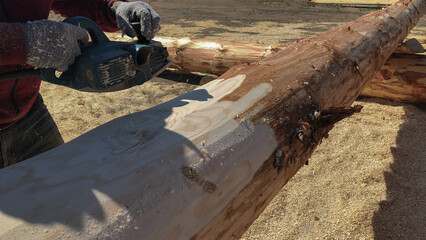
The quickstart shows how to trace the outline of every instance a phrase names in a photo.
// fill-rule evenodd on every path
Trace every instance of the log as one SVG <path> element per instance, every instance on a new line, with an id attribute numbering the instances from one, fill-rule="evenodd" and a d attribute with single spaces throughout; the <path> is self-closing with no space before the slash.
<path id="1" fill-rule="evenodd" d="M 362 92 L 361 95 L 365 96 L 385 98 L 396 101 L 426 104 L 426 55 L 414 54 L 392 54 L 392 55 L 372 80 Z"/>
<path id="2" fill-rule="evenodd" d="M 170 66 L 184 72 L 201 72 L 221 75 L 234 66 L 247 63 L 255 63 L 285 48 L 285 45 L 275 45 L 253 44 L 225 41 L 215 41 L 199 39 L 194 39 L 156 38 L 156 40 L 161 42 L 168 48 L 170 60 L 174 63 Z M 426 103 L 426 81 L 424 75 L 426 70 L 425 63 L 426 55 L 402 54 L 392 54 L 381 69 L 362 92 L 361 95 L 365 96 L 385 98 L 395 101 L 418 103 Z M 423 53 L 424 50 L 420 42 L 424 42 L 424 38 L 419 40 L 411 38 L 406 40 L 398 46 L 394 53 Z M 131 38 L 121 37 L 120 33 L 109 34 L 110 39 L 125 41 L 131 41 Z"/>
<path id="3" fill-rule="evenodd" d="M 209 73 L 219 75 L 224 73 L 234 66 L 241 64 L 247 64 L 259 61 L 287 47 L 286 45 L 274 45 L 256 44 L 226 41 L 214 41 L 202 39 L 181 38 L 181 39 L 165 37 L 156 37 L 155 40 L 162 43 L 167 49 L 169 54 L 169 58 L 172 62 L 171 67 L 179 70 L 185 73 L 196 72 Z M 133 39 L 118 33 L 106 33 L 111 40 L 120 41 L 133 41 Z"/>
<path id="4" fill-rule="evenodd" d="M 170 54 L 170 60 L 174 63 L 170 66 L 184 72 L 200 72 L 220 75 L 224 73 L 232 67 L 240 64 L 257 62 L 271 55 L 280 50 L 284 49 L 286 45 L 249 44 L 245 43 L 225 41 L 214 41 L 208 40 L 184 38 L 186 39 L 164 38 L 155 38 L 167 47 Z M 426 87 L 423 82 L 422 78 L 424 71 L 424 56 L 420 55 L 409 55 L 393 54 L 361 94 L 361 95 L 366 96 L 386 98 L 395 101 L 399 101 L 415 103 L 426 103 Z M 419 40 L 411 38 L 406 40 L 398 46 L 394 53 L 423 53 L 424 49 L 420 42 L 425 42 L 424 38 Z M 110 37 L 116 40 L 123 40 L 118 34 L 111 34 Z M 409 72 L 412 74 L 402 74 L 402 72 Z"/>
<path id="5" fill-rule="evenodd" d="M 363 88 L 426 11 L 425 0 L 414 0 L 409 3 L 398 3 L 384 10 L 375 12 L 314 38 L 299 41 L 276 54 L 254 64 L 237 66 L 228 71 L 221 78 L 173 100 L 150 109 L 114 120 L 93 130 L 70 142 L 24 162 L 0 170 L 0 239 L 228 239 L 240 237 L 282 187 L 306 162 L 314 150 L 336 122 L 360 110 L 360 107 L 349 107 Z"/>
<path id="6" fill-rule="evenodd" d="M 272 55 L 279 51 L 283 50 L 287 45 L 280 44 L 273 45 L 244 43 L 240 42 L 198 39 L 184 38 L 156 37 L 155 40 L 162 43 L 162 45 L 168 49 L 169 54 L 169 58 L 172 62 L 170 67 L 178 70 L 183 73 L 199 72 L 219 75 L 223 74 L 231 68 L 237 65 L 254 63 Z M 402 44 L 398 46 L 394 53 L 423 53 L 424 49 L 421 43 L 426 41 L 426 39 L 419 40 L 412 38 L 405 40 Z M 105 33 L 111 40 L 118 41 L 133 41 L 133 39 L 118 33 Z"/>
<path id="7" fill-rule="evenodd" d="M 383 5 L 389 5 L 393 4 L 399 0 L 309 0 L 310 2 L 317 3 L 336 4 L 363 4 L 374 5 L 378 4 Z"/>
<path id="8" fill-rule="evenodd" d="M 155 38 L 164 44 L 168 49 L 170 58 L 173 63 L 171 66 L 183 72 L 199 72 L 210 73 L 220 75 L 224 73 L 234 66 L 241 64 L 247 64 L 259 61 L 274 54 L 279 51 L 283 50 L 286 46 L 284 45 L 273 45 L 242 43 L 237 43 L 230 41 L 211 41 L 207 40 L 186 38 L 182 39 L 164 38 Z"/>

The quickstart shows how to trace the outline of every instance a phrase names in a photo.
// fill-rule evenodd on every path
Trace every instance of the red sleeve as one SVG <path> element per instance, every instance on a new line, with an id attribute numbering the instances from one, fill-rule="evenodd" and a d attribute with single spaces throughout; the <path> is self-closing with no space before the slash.
<path id="1" fill-rule="evenodd" d="M 117 23 L 110 8 L 117 0 L 53 0 L 52 6 L 52 10 L 56 13 L 58 13 L 65 17 L 81 16 L 86 17 L 96 22 L 100 27 L 103 31 L 110 32 L 114 32 L 119 30 Z"/>
<path id="2" fill-rule="evenodd" d="M 0 22 L 0 33 L 4 36 L 8 37 L 0 37 L 0 65 L 7 65 L 11 64 L 24 65 L 26 60 L 26 49 L 25 38 L 23 30 L 21 23 L 4 23 Z"/>

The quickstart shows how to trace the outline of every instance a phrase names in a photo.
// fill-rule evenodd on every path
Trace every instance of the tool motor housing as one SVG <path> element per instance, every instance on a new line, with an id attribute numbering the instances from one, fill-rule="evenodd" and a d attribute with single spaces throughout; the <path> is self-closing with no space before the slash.
<path id="1" fill-rule="evenodd" d="M 82 91 L 96 92 L 113 91 L 129 88 L 133 86 L 142 84 L 152 78 L 154 74 L 165 67 L 169 64 L 167 49 L 157 42 L 151 41 L 153 45 L 110 41 L 96 23 L 84 17 L 72 17 L 64 21 L 84 28 L 88 31 L 92 41 L 88 46 L 82 47 L 82 52 L 80 56 L 76 57 L 75 62 L 70 66 L 68 70 L 57 76 L 58 73 L 53 69 L 40 69 L 40 78 L 45 81 L 65 86 Z"/>

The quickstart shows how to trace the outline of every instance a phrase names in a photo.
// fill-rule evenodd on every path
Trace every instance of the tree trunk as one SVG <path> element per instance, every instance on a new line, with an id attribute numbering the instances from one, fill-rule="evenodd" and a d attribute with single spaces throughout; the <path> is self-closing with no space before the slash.
<path id="1" fill-rule="evenodd" d="M 171 67 L 187 73 L 192 72 L 199 72 L 220 75 L 224 73 L 235 65 L 254 63 L 259 61 L 287 47 L 286 45 L 275 45 L 253 44 L 225 41 L 214 41 L 198 39 L 155 38 L 161 42 L 168 50 L 170 56 L 169 58 L 173 63 Z M 395 101 L 399 101 L 415 103 L 426 103 L 425 55 L 417 55 L 414 53 L 423 53 L 424 49 L 421 43 L 426 41 L 426 39 L 407 39 L 403 44 L 399 45 L 392 55 L 386 62 L 382 68 L 375 76 L 362 92 L 361 95 L 366 96 L 385 98 Z M 124 37 L 117 33 L 107 34 L 111 39 L 121 41 L 131 41 L 132 39 Z"/>
<path id="2" fill-rule="evenodd" d="M 360 107 L 349 108 L 351 104 L 426 10 L 425 0 L 413 0 L 408 4 L 398 3 L 384 10 L 372 13 L 317 37 L 296 42 L 282 51 L 255 64 L 237 66 L 224 74 L 221 78 L 171 101 L 147 110 L 117 119 L 97 128 L 66 144 L 25 162 L 0 170 L 0 238 L 63 239 L 228 239 L 241 236 L 281 188 L 305 163 L 335 122 L 357 111 Z"/>
<path id="3" fill-rule="evenodd" d="M 180 39 L 164 37 L 156 37 L 155 40 L 161 42 L 163 46 L 168 48 L 169 58 L 172 62 L 171 67 L 187 73 L 192 72 L 213 73 L 211 74 L 221 75 L 233 67 L 240 64 L 247 64 L 259 61 L 287 47 L 286 45 L 274 45 L 256 44 L 226 41 L 213 41 L 209 40 L 184 38 Z M 121 33 L 107 33 L 107 35 L 111 40 L 118 41 L 132 41 L 133 39 L 126 36 L 122 36 Z"/>
<path id="4" fill-rule="evenodd" d="M 167 47 L 170 55 L 170 60 L 174 63 L 170 66 L 185 72 L 201 72 L 221 75 L 234 66 L 241 64 L 257 62 L 287 47 L 283 45 L 271 46 L 259 44 L 252 44 L 224 41 L 213 41 L 197 39 L 188 39 L 156 38 Z M 381 69 L 362 92 L 361 95 L 368 96 L 385 98 L 396 101 L 402 101 L 416 103 L 426 103 L 426 56 L 413 54 L 393 54 L 386 62 Z M 421 53 L 425 51 L 419 41 L 414 39 L 410 39 L 399 46 L 394 52 L 401 53 Z M 112 38 L 121 39 L 113 35 L 112 35 Z"/>
<path id="5" fill-rule="evenodd" d="M 397 101 L 402 101 L 416 103 L 426 103 L 426 55 L 406 54 L 393 54 L 386 62 L 374 78 L 361 93 L 362 95 L 376 97 L 385 98 Z"/>

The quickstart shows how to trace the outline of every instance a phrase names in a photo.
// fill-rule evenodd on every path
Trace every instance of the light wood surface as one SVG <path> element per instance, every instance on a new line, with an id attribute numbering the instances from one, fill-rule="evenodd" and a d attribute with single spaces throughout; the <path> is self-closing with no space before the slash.
<path id="1" fill-rule="evenodd" d="M 393 54 L 373 79 L 362 92 L 362 95 L 367 96 L 386 98 L 396 101 L 400 101 L 416 103 L 426 103 L 426 55 L 414 54 Z"/>
<path id="2" fill-rule="evenodd" d="M 62 146 L 19 164 L 0 170 L 0 239 L 227 239 L 238 238 L 257 217 L 285 183 L 305 164 L 311 154 L 335 123 L 361 109 L 349 106 L 426 10 L 425 0 L 413 0 L 409 5 L 397 4 L 385 10 L 372 13 L 314 38 L 299 41 L 272 56 L 253 64 L 236 66 L 216 80 L 178 98 L 150 109 L 111 121 Z M 380 19 L 384 14 L 390 17 Z M 380 32 L 375 26 L 380 24 Z"/>

